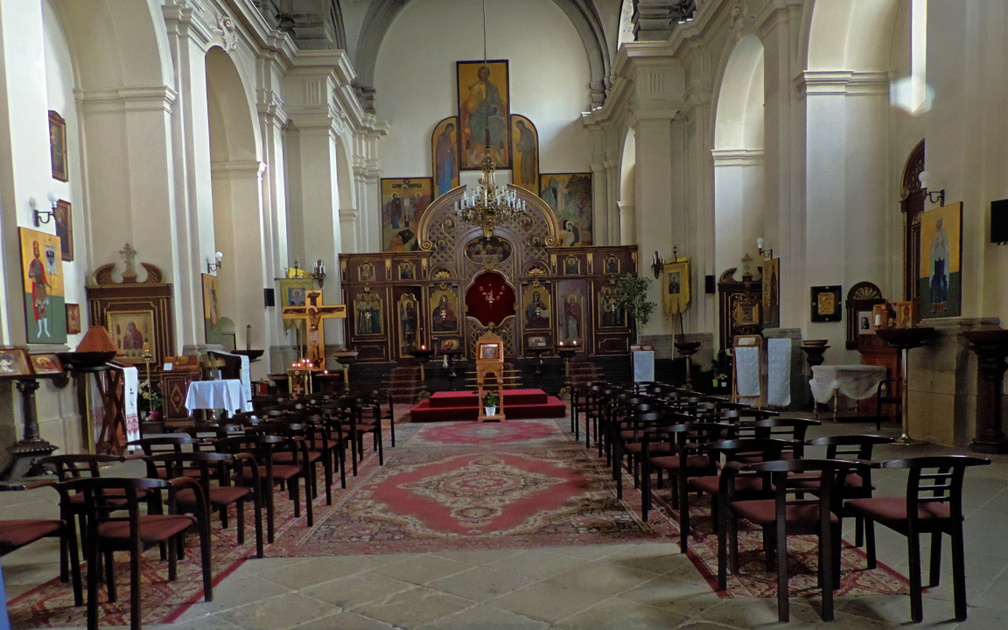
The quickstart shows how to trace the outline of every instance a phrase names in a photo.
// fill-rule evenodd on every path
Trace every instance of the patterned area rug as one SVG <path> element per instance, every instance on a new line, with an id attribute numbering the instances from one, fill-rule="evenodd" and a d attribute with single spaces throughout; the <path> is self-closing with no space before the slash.
<path id="1" fill-rule="evenodd" d="M 487 549 L 653 540 L 675 534 L 674 524 L 666 521 L 646 525 L 639 518 L 639 504 L 616 501 L 610 473 L 552 419 L 486 424 L 466 422 L 431 425 L 406 425 L 412 434 L 395 449 L 386 452 L 386 465 L 362 471 L 363 480 L 338 503 L 319 517 L 313 530 L 296 539 L 286 538 L 271 548 L 271 552 L 292 556 L 341 554 L 414 552 L 453 549 Z"/>

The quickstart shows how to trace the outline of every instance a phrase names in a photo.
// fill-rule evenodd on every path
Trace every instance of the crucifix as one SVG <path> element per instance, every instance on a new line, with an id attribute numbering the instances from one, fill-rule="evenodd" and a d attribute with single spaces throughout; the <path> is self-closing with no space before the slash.
<path id="1" fill-rule="evenodd" d="M 321 290 L 308 290 L 306 294 L 305 306 L 287 306 L 283 308 L 282 316 L 284 320 L 291 320 L 297 323 L 303 322 L 306 330 L 305 349 L 305 357 L 310 360 L 314 369 L 325 369 L 325 351 L 324 320 L 330 318 L 346 318 L 346 306 L 341 304 L 333 305 L 325 305 Z"/>

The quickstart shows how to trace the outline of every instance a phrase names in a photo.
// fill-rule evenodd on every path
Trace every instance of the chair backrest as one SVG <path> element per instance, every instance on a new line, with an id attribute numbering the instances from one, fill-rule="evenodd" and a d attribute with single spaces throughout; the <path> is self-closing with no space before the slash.
<path id="1" fill-rule="evenodd" d="M 818 420 L 806 418 L 794 418 L 770 417 L 758 420 L 754 424 L 756 437 L 774 438 L 791 440 L 795 443 L 793 451 L 796 457 L 803 457 L 806 435 L 809 428 L 821 424 Z"/>
<path id="2" fill-rule="evenodd" d="M 51 468 L 55 473 L 59 481 L 66 481 L 70 479 L 96 477 L 100 477 L 103 468 L 114 464 L 125 462 L 125 457 L 114 455 L 84 454 L 62 454 L 60 455 L 51 455 L 38 459 L 36 463 L 47 468 Z"/>
<path id="3" fill-rule="evenodd" d="M 894 442 L 892 438 L 870 434 L 853 434 L 847 435 L 824 436 L 808 440 L 805 443 L 810 446 L 826 446 L 825 458 L 830 459 L 852 459 L 871 460 L 874 445 Z"/>
<path id="4" fill-rule="evenodd" d="M 962 520 L 962 485 L 966 467 L 991 464 L 991 459 L 961 455 L 947 455 L 945 456 L 925 456 L 885 461 L 879 465 L 883 468 L 897 468 L 909 470 L 906 491 L 907 513 L 911 520 L 918 518 L 923 507 L 931 514 L 941 515 L 947 509 L 947 516 L 954 520 Z M 941 506 L 946 506 L 944 511 Z"/>
<path id="5" fill-rule="evenodd" d="M 742 464 L 734 462 L 725 465 L 724 470 L 747 471 L 767 475 L 774 492 L 777 520 L 786 519 L 786 505 L 793 501 L 806 502 L 810 493 L 810 480 L 816 486 L 811 493 L 817 498 L 820 506 L 819 518 L 827 517 L 830 511 L 838 512 L 841 507 L 842 493 L 834 491 L 851 470 L 870 466 L 871 462 L 834 459 L 819 459 L 807 458 L 767 461 Z M 732 494 L 731 485 L 722 485 L 729 502 Z M 819 473 L 812 476 L 808 473 Z"/>
<path id="6" fill-rule="evenodd" d="M 177 434 L 147 437 L 128 442 L 126 446 L 139 446 L 143 451 L 145 456 L 155 455 L 165 453 L 180 453 L 186 450 L 192 450 L 194 445 L 198 444 L 199 440 L 185 433 L 179 433 Z M 184 449 L 183 446 L 188 446 L 188 449 Z"/>

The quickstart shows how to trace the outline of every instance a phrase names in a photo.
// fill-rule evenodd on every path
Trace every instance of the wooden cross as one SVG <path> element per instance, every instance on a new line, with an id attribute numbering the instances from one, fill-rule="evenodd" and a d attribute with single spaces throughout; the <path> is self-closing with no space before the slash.
<path id="1" fill-rule="evenodd" d="M 282 315 L 284 320 L 290 320 L 304 323 L 306 330 L 306 356 L 312 363 L 314 369 L 325 369 L 325 351 L 324 320 L 330 318 L 347 318 L 347 310 L 345 305 L 325 305 L 321 290 L 308 290 L 306 294 L 306 304 L 302 306 L 287 306 L 283 308 Z"/>

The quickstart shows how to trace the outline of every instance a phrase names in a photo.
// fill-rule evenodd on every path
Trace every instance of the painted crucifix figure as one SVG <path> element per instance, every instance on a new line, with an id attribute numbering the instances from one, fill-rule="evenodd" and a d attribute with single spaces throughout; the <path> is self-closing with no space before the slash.
<path id="1" fill-rule="evenodd" d="M 325 305 L 321 290 L 310 290 L 306 292 L 305 306 L 284 306 L 282 315 L 284 320 L 292 320 L 296 322 L 303 322 L 306 330 L 305 349 L 305 357 L 311 361 L 314 369 L 325 369 L 325 345 L 324 324 L 326 319 L 333 318 L 346 318 L 346 306 L 341 304 L 335 305 Z"/>

